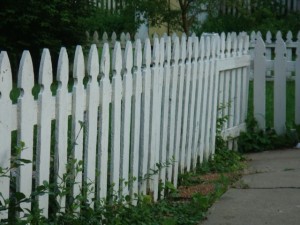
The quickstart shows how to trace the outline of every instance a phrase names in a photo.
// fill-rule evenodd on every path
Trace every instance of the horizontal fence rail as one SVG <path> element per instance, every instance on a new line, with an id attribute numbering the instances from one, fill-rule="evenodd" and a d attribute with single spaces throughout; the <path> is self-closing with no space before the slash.
<path id="1" fill-rule="evenodd" d="M 123 52 L 120 43 L 116 41 L 112 53 L 107 42 L 102 46 L 100 59 L 96 45 L 92 45 L 86 64 L 82 49 L 77 45 L 72 73 L 69 78 L 69 59 L 65 47 L 60 50 L 57 71 L 52 71 L 51 55 L 47 49 L 43 51 L 40 66 L 38 84 L 34 84 L 34 75 L 31 57 L 29 51 L 24 51 L 20 64 L 17 85 L 21 93 L 15 105 L 11 102 L 10 93 L 13 88 L 11 68 L 7 52 L 0 53 L 0 167 L 10 168 L 10 159 L 16 155 L 11 146 L 24 143 L 25 147 L 18 157 L 32 161 L 17 169 L 15 175 L 17 179 L 16 188 L 27 196 L 38 186 L 46 182 L 55 182 L 61 190 L 65 185 L 62 181 L 66 173 L 72 173 L 75 180 L 71 194 L 76 197 L 87 183 L 89 184 L 88 201 L 92 204 L 92 199 L 106 199 L 111 188 L 117 195 L 151 194 L 156 201 L 159 195 L 163 198 L 163 193 L 159 193 L 159 181 L 163 184 L 168 180 L 177 186 L 178 173 L 194 170 L 197 163 L 207 159 L 215 153 L 216 119 L 228 115 L 229 121 L 224 125 L 222 135 L 228 139 L 237 137 L 244 126 L 247 109 L 248 74 L 250 62 L 249 49 L 249 36 L 243 33 L 238 35 L 234 33 L 226 35 L 212 34 L 203 34 L 200 39 L 194 35 L 188 38 L 184 35 L 179 39 L 176 35 L 154 38 L 152 47 L 148 38 L 143 45 L 138 38 L 134 43 L 127 41 Z M 0 190 L 5 200 L 9 197 L 11 190 L 9 186 L 11 177 L 0 177 Z M 39 208 L 43 210 L 43 215 L 48 217 L 49 195 L 45 194 L 37 198 Z M 67 205 L 67 199 L 63 196 L 56 199 L 63 211 Z M 154 173 L 151 179 L 146 179 L 153 171 L 157 170 L 157 165 L 165 165 L 172 161 L 168 167 L 162 166 L 158 173 Z M 36 85 L 41 87 L 36 100 L 32 94 L 32 89 Z M 31 203 L 21 203 L 22 208 L 31 208 Z M 56 93 L 52 92 L 50 86 L 54 83 L 57 87 Z M 69 79 L 75 80 L 69 93 Z M 1 218 L 7 217 L 7 212 L 0 214 Z M 87 83 L 83 82 L 85 77 L 89 77 Z M 134 178 L 138 181 L 126 183 Z M 81 164 L 83 169 L 76 170 Z M 220 105 L 225 106 L 218 110 Z"/>
<path id="2" fill-rule="evenodd" d="M 260 32 L 252 32 L 250 38 L 250 53 L 252 61 L 252 67 L 251 78 L 253 79 L 254 107 L 254 115 L 260 128 L 265 129 L 266 125 L 266 82 L 269 81 L 274 83 L 274 129 L 279 134 L 285 133 L 286 129 L 286 112 L 287 106 L 286 104 L 287 100 L 286 96 L 287 88 L 287 81 L 291 80 L 295 82 L 295 116 L 294 120 L 296 124 L 300 124 L 300 32 L 298 33 L 297 38 L 294 39 L 292 33 L 288 32 L 286 36 L 286 40 L 284 42 L 281 32 L 276 33 L 276 40 L 273 40 L 270 32 L 267 33 L 265 41 L 264 41 Z"/>

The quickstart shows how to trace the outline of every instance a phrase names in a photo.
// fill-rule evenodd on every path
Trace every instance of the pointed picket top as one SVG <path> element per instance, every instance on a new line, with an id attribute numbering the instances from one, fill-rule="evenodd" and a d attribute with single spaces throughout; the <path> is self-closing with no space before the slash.
<path id="1" fill-rule="evenodd" d="M 108 36 L 107 32 L 104 32 L 102 38 L 103 43 L 107 43 L 108 41 Z"/>
<path id="2" fill-rule="evenodd" d="M 131 40 L 131 36 L 129 32 L 126 33 L 126 38 L 125 39 L 126 41 L 130 41 Z"/>
<path id="3" fill-rule="evenodd" d="M 82 49 L 82 47 L 78 45 L 79 46 L 76 46 L 75 56 L 73 68 L 73 76 L 77 81 L 80 84 L 82 84 L 85 72 L 84 65 L 84 57 Z"/>
<path id="4" fill-rule="evenodd" d="M 32 59 L 30 54 L 29 51 L 24 51 L 22 55 L 22 56 L 18 73 L 18 88 L 22 88 L 24 92 L 22 93 L 25 94 L 31 95 L 31 89 L 33 88 L 34 84 L 34 75 Z"/>
<path id="5" fill-rule="evenodd" d="M 282 35 L 281 31 L 278 31 L 276 35 L 276 43 L 277 41 L 278 40 L 282 39 Z"/>
<path id="6" fill-rule="evenodd" d="M 255 52 L 262 52 L 262 54 L 265 54 L 266 50 L 266 47 L 264 42 L 262 38 L 263 37 L 259 37 L 257 40 L 255 47 Z"/>
<path id="7" fill-rule="evenodd" d="M 246 35 L 244 37 L 244 47 L 243 54 L 246 54 L 244 55 L 248 54 L 249 50 L 250 42 L 249 41 L 249 37 L 250 36 Z"/>
<path id="8" fill-rule="evenodd" d="M 258 37 L 262 37 L 262 34 L 259 30 L 256 35 L 256 40 Z"/>
<path id="9" fill-rule="evenodd" d="M 153 49 L 152 62 L 153 63 L 156 65 L 158 65 L 159 61 L 160 53 L 160 46 L 159 41 L 157 37 L 155 37 L 154 40 L 154 45 Z"/>
<path id="10" fill-rule="evenodd" d="M 226 36 L 224 32 L 221 33 L 220 49 L 220 57 L 223 58 L 225 57 L 225 48 L 226 40 Z"/>
<path id="11" fill-rule="evenodd" d="M 122 53 L 121 49 L 120 42 L 117 41 L 115 44 L 113 54 L 112 61 L 112 65 L 113 71 L 117 71 L 116 72 L 114 75 L 115 75 L 115 74 L 120 75 L 122 67 Z"/>
<path id="12" fill-rule="evenodd" d="M 40 66 L 39 71 L 39 84 L 42 84 L 44 91 L 45 89 L 50 91 L 50 87 L 53 81 L 52 72 L 52 65 L 51 58 L 50 54 L 49 49 L 43 49 Z"/>
<path id="13" fill-rule="evenodd" d="M 177 37 L 179 41 L 179 39 L 176 33 L 174 32 L 171 37 L 172 38 L 172 42 L 174 42 Z"/>
<path id="14" fill-rule="evenodd" d="M 288 31 L 287 35 L 286 36 L 286 41 L 287 43 L 291 43 L 293 41 L 292 38 L 293 40 L 293 35 L 291 31 Z"/>
<path id="15" fill-rule="evenodd" d="M 115 32 L 113 32 L 111 38 L 111 42 L 114 47 L 117 40 L 117 36 Z"/>
<path id="16" fill-rule="evenodd" d="M 220 36 L 219 35 L 215 35 L 216 50 L 215 54 L 217 58 L 218 57 L 220 56 Z"/>
<path id="17" fill-rule="evenodd" d="M 231 55 L 231 46 L 232 48 L 231 43 L 231 34 L 229 33 L 227 34 L 226 47 L 226 57 L 230 57 Z"/>
<path id="18" fill-rule="evenodd" d="M 203 35 L 202 34 L 200 38 L 199 49 L 199 54 L 200 60 L 203 60 L 205 56 L 205 39 Z"/>
<path id="19" fill-rule="evenodd" d="M 103 47 L 102 53 L 101 60 L 100 70 L 103 75 L 105 78 L 109 78 L 110 66 L 110 61 L 109 48 L 109 44 L 107 43 L 105 43 Z"/>
<path id="20" fill-rule="evenodd" d="M 244 42 L 244 36 L 242 35 L 240 35 L 238 39 L 238 56 L 241 56 L 243 54 Z"/>
<path id="21" fill-rule="evenodd" d="M 199 54 L 198 56 L 199 52 L 199 41 L 198 37 L 194 34 L 192 37 L 193 39 L 193 47 L 192 51 L 193 50 L 192 54 L 192 58 L 197 62 L 198 60 Z"/>
<path id="22" fill-rule="evenodd" d="M 164 39 L 164 40 L 166 47 L 165 51 L 164 55 L 165 53 L 165 58 L 168 64 L 169 63 L 170 63 L 172 56 L 172 51 L 171 47 L 172 49 L 171 37 L 167 36 Z"/>
<path id="23" fill-rule="evenodd" d="M 120 38 L 121 49 L 122 48 L 124 48 L 126 44 L 126 36 L 124 32 L 122 32 Z"/>
<path id="24" fill-rule="evenodd" d="M 99 75 L 99 59 L 97 47 L 95 44 L 93 44 L 90 49 L 88 60 L 87 66 L 87 70 L 88 74 L 92 79 L 92 80 L 96 80 L 98 75 Z"/>
<path id="25" fill-rule="evenodd" d="M 134 61 L 134 65 L 137 69 L 138 71 L 141 67 L 142 63 L 142 48 L 140 39 L 137 39 L 135 43 Z"/>
<path id="26" fill-rule="evenodd" d="M 57 81 L 61 82 L 61 86 L 67 86 L 69 74 L 69 61 L 67 52 L 65 47 L 61 48 L 58 61 L 57 76 Z"/>
<path id="27" fill-rule="evenodd" d="M 184 32 L 181 37 L 181 41 L 180 54 L 180 58 L 182 61 L 184 63 L 186 59 L 186 36 Z"/>
<path id="28" fill-rule="evenodd" d="M 168 52 L 167 54 L 168 49 L 167 49 L 168 47 L 166 42 L 165 37 L 161 37 L 159 43 L 160 44 L 159 51 L 159 61 L 160 65 L 162 65 L 163 66 L 165 61 L 168 61 L 167 57 L 169 56 L 167 56 Z"/>
<path id="29" fill-rule="evenodd" d="M 209 36 L 206 36 L 205 39 L 206 43 L 206 47 L 205 52 L 206 59 L 209 59 L 210 58 L 211 50 L 211 41 Z"/>
<path id="30" fill-rule="evenodd" d="M 158 38 L 159 38 L 158 34 L 155 32 L 153 35 L 153 39 Z"/>
<path id="31" fill-rule="evenodd" d="M 179 38 L 177 36 L 173 36 L 172 34 L 173 49 L 172 54 L 172 59 L 176 65 L 177 63 L 178 65 L 179 57 L 180 49 L 179 49 L 180 47 L 179 42 Z"/>
<path id="32" fill-rule="evenodd" d="M 211 58 L 213 58 L 214 59 L 216 55 L 216 38 L 214 34 L 212 37 L 211 35 Z"/>
<path id="33" fill-rule="evenodd" d="M 251 43 L 255 43 L 256 41 L 256 35 L 255 31 L 252 31 L 250 35 L 250 41 Z"/>
<path id="34" fill-rule="evenodd" d="M 187 58 L 190 62 L 191 61 L 192 55 L 192 48 L 193 38 L 192 37 L 188 37 L 187 48 Z"/>
<path id="35" fill-rule="evenodd" d="M 97 31 L 95 31 L 93 35 L 93 43 L 98 43 L 99 41 L 99 36 Z"/>
<path id="36" fill-rule="evenodd" d="M 12 89 L 12 75 L 10 62 L 6 51 L 2 51 L 0 55 L 0 99 L 10 99 L 10 93 Z"/>
<path id="37" fill-rule="evenodd" d="M 272 44 L 272 34 L 269 30 L 266 35 L 266 43 L 270 44 L 271 42 Z"/>
<path id="38" fill-rule="evenodd" d="M 139 33 L 137 31 L 134 36 L 134 40 L 136 41 L 141 38 L 139 38 Z"/>
<path id="39" fill-rule="evenodd" d="M 147 67 L 149 67 L 151 63 L 151 44 L 149 39 L 148 37 L 145 41 L 143 57 L 143 64 Z"/>
<path id="40" fill-rule="evenodd" d="M 127 73 L 127 71 L 131 71 L 131 70 L 133 66 L 133 56 L 132 45 L 131 41 L 128 40 L 126 43 L 126 45 L 124 57 L 124 67 L 126 71 Z"/>
<path id="41" fill-rule="evenodd" d="M 237 36 L 235 32 L 232 34 L 232 45 L 233 53 L 232 51 L 233 56 L 236 56 L 237 54 L 237 44 L 238 46 Z"/>
<path id="42" fill-rule="evenodd" d="M 282 55 L 286 55 L 286 45 L 283 39 L 281 38 L 283 37 L 278 36 L 278 39 L 276 40 L 275 51 L 275 59 L 278 56 Z"/>

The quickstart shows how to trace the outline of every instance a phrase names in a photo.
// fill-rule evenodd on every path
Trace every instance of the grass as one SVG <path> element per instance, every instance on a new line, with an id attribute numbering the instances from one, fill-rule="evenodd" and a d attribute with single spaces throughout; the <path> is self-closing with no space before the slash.
<path id="1" fill-rule="evenodd" d="M 287 127 L 294 127 L 295 109 L 295 81 L 287 81 L 286 96 L 287 96 L 286 101 L 286 123 Z M 266 127 L 270 128 L 274 127 L 274 82 L 272 81 L 267 81 L 266 84 Z M 250 81 L 249 86 L 248 110 L 248 115 L 253 115 L 254 108 L 253 105 L 253 81 Z"/>

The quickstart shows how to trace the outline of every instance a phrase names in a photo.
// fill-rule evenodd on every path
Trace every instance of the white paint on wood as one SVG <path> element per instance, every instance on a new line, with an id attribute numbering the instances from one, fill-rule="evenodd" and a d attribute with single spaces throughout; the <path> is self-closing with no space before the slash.
<path id="1" fill-rule="evenodd" d="M 143 62 L 144 67 L 142 70 L 142 85 L 143 89 L 142 96 L 141 119 L 141 134 L 140 139 L 141 137 L 140 156 L 140 177 L 142 177 L 140 184 L 140 193 L 146 194 L 147 182 L 144 178 L 147 173 L 148 169 L 148 163 L 149 141 L 149 136 L 150 114 L 150 97 L 151 73 L 150 69 L 151 57 L 151 49 L 150 40 L 147 38 L 145 41 L 144 49 Z"/>
<path id="2" fill-rule="evenodd" d="M 265 73 L 266 69 L 265 62 L 266 60 L 264 55 L 265 53 L 265 45 L 262 39 L 263 38 L 258 38 L 254 52 L 255 52 L 254 65 L 254 85 L 253 89 L 254 97 L 254 116 L 258 123 L 258 125 L 261 129 L 265 129 L 266 124 L 265 117 L 266 110 L 265 101 L 266 86 L 265 77 Z"/>
<path id="3" fill-rule="evenodd" d="M 129 180 L 129 161 L 130 155 L 129 151 L 130 145 L 130 140 L 131 108 L 132 86 L 132 74 L 133 58 L 132 45 L 130 41 L 126 41 L 126 47 L 124 57 L 124 64 L 123 87 L 122 111 L 121 143 L 121 166 L 120 170 L 121 178 L 122 182 L 120 186 L 121 186 L 122 195 L 125 196 L 129 194 L 129 188 L 126 184 Z"/>
<path id="4" fill-rule="evenodd" d="M 68 105 L 67 97 L 68 93 L 68 87 L 67 87 L 69 75 L 69 61 L 66 49 L 65 48 L 61 48 L 58 61 L 57 76 L 57 80 L 59 84 L 56 96 L 56 115 L 55 136 L 56 140 L 55 147 L 55 169 L 56 179 L 60 189 L 62 190 L 66 184 L 63 179 L 63 175 L 66 174 L 67 156 L 68 146 L 67 142 L 68 134 L 68 114 L 66 105 Z M 62 211 L 63 213 L 65 210 L 66 199 L 65 196 L 57 197 L 57 199 Z"/>
<path id="5" fill-rule="evenodd" d="M 278 35 L 277 38 L 275 51 L 274 70 L 275 68 L 274 89 L 274 127 L 276 132 L 280 135 L 285 133 L 286 113 L 286 58 L 286 46 L 280 35 Z"/>
<path id="6" fill-rule="evenodd" d="M 5 170 L 10 169 L 11 147 L 11 132 L 12 128 L 11 127 L 12 117 L 7 115 L 12 115 L 12 103 L 10 99 L 10 92 L 12 88 L 12 74 L 9 59 L 7 54 L 4 50 L 0 55 L 0 144 L 0 167 Z M 0 179 L 1 193 L 3 198 L 0 199 L 1 205 L 4 205 L 3 199 L 8 199 L 9 199 L 10 187 L 10 178 L 8 177 L 1 176 Z M 8 210 L 5 210 L 0 213 L 0 220 L 8 218 Z"/>
<path id="7" fill-rule="evenodd" d="M 53 80 L 52 65 L 50 53 L 48 49 L 44 49 L 42 55 L 40 66 L 39 75 L 39 83 L 41 86 L 41 90 L 38 96 L 38 108 L 37 135 L 36 170 L 36 186 L 44 185 L 43 184 L 44 181 L 49 183 L 50 167 L 50 158 L 51 136 L 51 112 L 54 110 L 48 102 L 51 101 L 52 95 L 50 88 Z M 38 197 L 39 208 L 42 209 L 42 215 L 48 218 L 48 213 L 49 195 L 45 194 Z"/>
<path id="8" fill-rule="evenodd" d="M 18 168 L 17 181 L 17 191 L 23 193 L 26 197 L 30 196 L 32 189 L 32 180 L 27 178 L 31 178 L 33 173 L 32 169 L 33 153 L 33 117 L 36 117 L 36 113 L 33 109 L 34 101 L 31 91 L 34 85 L 34 76 L 32 60 L 29 51 L 24 51 L 21 60 L 18 75 L 18 88 L 21 88 L 21 93 L 18 99 L 18 136 L 18 145 L 22 142 L 25 144 L 25 148 L 21 152 L 19 156 L 21 160 L 22 159 L 30 160 L 30 163 L 27 163 L 22 166 Z M 20 207 L 31 209 L 31 202 L 24 202 L 20 204 Z M 24 213 L 20 213 L 20 217 L 22 217 Z"/>
<path id="9" fill-rule="evenodd" d="M 113 77 L 112 78 L 112 120 L 111 129 L 112 127 L 111 136 L 111 150 L 110 183 L 113 187 L 112 189 L 114 193 L 117 197 L 119 193 L 119 189 L 120 181 L 119 183 L 120 173 L 120 147 L 121 141 L 120 143 L 121 129 L 121 111 L 122 89 L 122 80 L 121 76 L 122 62 L 121 47 L 119 42 L 116 42 L 115 45 L 112 60 Z"/>
<path id="10" fill-rule="evenodd" d="M 103 47 L 101 60 L 100 65 L 101 78 L 100 82 L 99 95 L 100 100 L 99 115 L 99 121 L 98 128 L 99 126 L 98 148 L 98 154 L 97 177 L 97 185 L 98 189 L 97 192 L 98 194 L 97 199 L 105 199 L 107 196 L 107 186 L 108 164 L 109 164 L 108 160 L 108 156 L 109 128 L 109 114 L 110 116 L 109 108 L 111 100 L 111 84 L 109 79 L 110 65 L 109 45 L 106 42 Z"/>
<path id="11" fill-rule="evenodd" d="M 87 105 L 86 110 L 86 126 L 85 133 L 84 160 L 85 158 L 84 167 L 84 181 L 89 184 L 89 189 L 87 196 L 87 200 L 91 202 L 95 196 L 96 168 L 96 156 L 97 134 L 97 121 L 98 117 L 99 95 L 99 86 L 97 80 L 99 73 L 99 61 L 98 50 L 96 45 L 92 45 L 90 49 L 88 61 L 87 66 L 87 71 L 89 78 L 86 90 L 87 95 L 86 98 Z M 82 175 L 79 173 L 76 178 L 79 185 L 81 184 L 81 179 Z M 77 152 L 79 158 L 82 156 L 80 152 Z M 90 205 L 93 207 L 93 204 Z M 79 159 L 82 160 L 82 158 Z"/>
<path id="12" fill-rule="evenodd" d="M 140 134 L 141 104 L 142 82 L 141 70 L 142 58 L 142 51 L 141 42 L 138 38 L 135 43 L 134 61 L 133 84 L 132 116 L 132 123 L 131 125 L 132 129 L 131 142 L 131 146 L 130 161 L 131 159 L 130 174 L 131 176 L 137 180 L 132 183 L 131 197 L 138 193 L 139 165 L 141 163 L 139 155 L 140 141 Z"/>
<path id="13" fill-rule="evenodd" d="M 177 178 L 179 170 L 180 156 L 180 152 L 181 130 L 181 124 L 182 108 L 182 104 L 183 82 L 183 77 L 184 65 L 182 61 L 183 60 L 179 60 L 180 51 L 180 47 L 179 38 L 175 35 L 172 40 L 173 42 L 173 47 L 172 58 L 174 62 L 174 64 L 172 67 L 172 76 L 176 76 L 177 77 L 177 81 L 176 104 L 176 109 L 175 122 L 176 120 L 175 129 L 175 155 L 174 157 L 175 161 L 173 173 L 174 174 L 174 178 L 173 183 L 176 188 L 177 186 Z"/>

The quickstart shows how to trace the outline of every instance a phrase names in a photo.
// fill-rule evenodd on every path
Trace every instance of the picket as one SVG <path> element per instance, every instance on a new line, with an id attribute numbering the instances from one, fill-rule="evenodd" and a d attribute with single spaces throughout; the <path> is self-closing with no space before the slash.
<path id="1" fill-rule="evenodd" d="M 61 48 L 58 61 L 57 80 L 59 84 L 56 96 L 56 112 L 55 137 L 56 141 L 55 150 L 55 171 L 58 187 L 61 191 L 65 188 L 66 183 L 64 179 L 64 174 L 66 174 L 67 156 L 68 145 L 67 141 L 68 135 L 68 118 L 67 107 L 68 103 L 67 99 L 68 89 L 67 85 L 68 81 L 69 67 L 69 61 L 67 53 L 65 48 Z M 65 209 L 66 200 L 65 196 L 58 196 L 57 200 L 60 206 L 60 210 L 64 213 Z"/>
<path id="2" fill-rule="evenodd" d="M 81 46 L 76 47 L 75 55 L 73 73 L 73 77 L 75 81 L 73 86 L 72 113 L 72 142 L 74 143 L 72 151 L 72 155 L 74 159 L 83 161 L 83 149 L 84 125 L 84 91 L 83 80 L 85 73 L 84 62 L 84 58 Z M 73 171 L 76 176 L 76 182 L 79 182 L 73 188 L 73 196 L 75 197 L 80 194 L 80 188 L 82 181 L 80 178 L 82 177 L 82 172 L 77 173 L 77 171 Z M 88 157 L 84 165 L 87 165 L 87 163 L 91 163 Z M 90 182 L 86 178 L 85 181 Z M 79 163 L 79 161 L 76 162 Z M 91 200 L 91 198 L 88 199 Z M 86 131 L 89 132 L 91 131 Z"/>
<path id="3" fill-rule="evenodd" d="M 39 111 L 37 123 L 38 134 L 37 135 L 37 144 L 36 161 L 37 159 L 36 168 L 36 186 L 40 186 L 45 182 L 49 183 L 50 169 L 50 158 L 51 136 L 51 113 L 53 110 L 52 105 L 48 103 L 51 102 L 52 96 L 50 86 L 53 80 L 52 65 L 50 53 L 48 49 L 44 49 L 42 55 L 41 63 L 40 67 L 39 76 L 39 83 L 43 90 L 39 93 L 38 100 L 38 111 Z M 48 193 L 44 195 L 38 196 L 38 200 L 39 208 L 43 210 L 42 213 L 45 217 L 48 217 L 48 208 L 49 198 Z"/>
<path id="4" fill-rule="evenodd" d="M 167 155 L 167 151 L 168 131 L 168 122 L 169 110 L 169 103 L 170 75 L 170 66 L 167 62 L 162 68 L 161 72 L 160 77 L 162 80 L 163 84 L 161 92 L 161 103 L 162 107 L 161 114 L 161 126 L 160 128 L 161 132 L 159 141 L 160 145 L 160 163 L 165 163 L 169 155 Z M 160 172 L 160 178 L 163 183 L 165 182 L 166 176 L 166 168 L 162 168 Z M 165 50 L 165 40 L 163 40 L 162 39 L 160 48 Z M 170 57 L 168 55 L 169 53 L 167 48 L 166 55 L 166 57 Z M 164 56 L 161 60 L 163 63 L 165 60 Z M 161 112 L 157 112 L 158 114 Z"/>
<path id="5" fill-rule="evenodd" d="M 11 130 L 12 118 L 8 116 L 12 114 L 12 104 L 10 98 L 10 91 L 12 88 L 12 75 L 11 68 L 9 60 L 7 53 L 3 51 L 0 55 L 0 115 L 0 144 L 1 142 L 0 149 L 0 166 L 5 170 L 3 171 L 10 169 L 11 147 Z M 9 176 L 1 176 L 0 179 L 1 192 L 3 199 L 0 199 L 1 205 L 5 205 L 3 200 L 9 198 L 9 193 L 10 180 Z M 0 213 L 0 219 L 6 219 L 8 215 L 8 209 Z M 4 175 L 8 175 L 6 172 Z"/>
<path id="6" fill-rule="evenodd" d="M 278 33 L 276 43 L 276 48 L 275 52 L 276 54 L 274 62 L 275 75 L 274 82 L 274 126 L 275 130 L 278 134 L 282 134 L 285 133 L 286 111 L 286 56 L 286 47 L 280 33 Z"/>
<path id="7" fill-rule="evenodd" d="M 99 129 L 98 146 L 99 147 L 98 152 L 98 163 L 97 167 L 98 171 L 97 178 L 97 199 L 99 200 L 107 197 L 107 181 L 108 169 L 107 165 L 109 164 L 108 159 L 109 145 L 108 147 L 109 139 L 109 109 L 111 101 L 111 84 L 109 79 L 110 65 L 109 45 L 106 42 L 103 47 L 101 60 L 100 65 L 100 71 L 102 76 L 100 81 L 99 96 L 99 100 L 100 105 L 99 110 L 99 121 L 98 125 Z"/>
<path id="8" fill-rule="evenodd" d="M 180 52 L 180 44 L 179 39 L 175 34 L 172 39 L 173 45 L 172 59 L 174 60 L 174 64 L 172 66 L 172 75 L 177 77 L 177 83 L 176 104 L 176 114 L 175 118 L 176 122 L 175 127 L 175 158 L 174 156 L 175 162 L 173 168 L 173 172 L 174 176 L 173 181 L 174 186 L 177 187 L 177 179 L 181 156 L 180 147 L 181 136 L 181 132 L 182 104 L 183 82 L 183 76 L 182 76 L 184 69 L 184 64 L 182 60 L 182 57 L 183 51 Z"/>
<path id="9" fill-rule="evenodd" d="M 32 190 L 32 184 L 38 186 L 50 181 L 50 171 L 54 171 L 54 178 L 60 191 L 65 190 L 67 179 L 73 178 L 72 195 L 75 201 L 80 200 L 75 197 L 86 191 L 87 200 L 93 208 L 93 199 L 104 200 L 117 200 L 121 196 L 130 195 L 136 205 L 135 194 L 149 194 L 156 200 L 164 197 L 164 192 L 159 193 L 159 181 L 163 186 L 168 180 L 176 187 L 179 173 L 195 169 L 198 161 L 202 162 L 212 156 L 215 151 L 216 119 L 228 114 L 232 116 L 223 131 L 225 138 L 236 137 L 244 126 L 245 110 L 247 99 L 247 77 L 250 61 L 247 44 L 248 35 L 243 34 L 222 34 L 205 34 L 200 37 L 182 35 L 181 40 L 176 36 L 153 37 L 153 51 L 148 38 L 142 48 L 141 40 L 137 39 L 133 45 L 128 34 L 122 34 L 120 38 L 122 43 L 118 42 L 115 32 L 110 43 L 107 39 L 107 34 L 103 35 L 102 53 L 100 63 L 96 44 L 92 45 L 86 64 L 81 46 L 76 47 L 73 69 L 73 79 L 72 92 L 68 93 L 69 61 L 65 47 L 60 50 L 56 78 L 58 86 L 54 97 L 50 89 L 53 80 L 51 57 L 48 50 L 43 51 L 39 75 L 39 84 L 41 88 L 36 101 L 31 93 L 34 83 L 33 68 L 29 52 L 24 52 L 20 65 L 18 85 L 22 92 L 16 105 L 8 98 L 12 87 L 12 76 L 6 52 L 0 52 L 0 164 L 2 168 L 9 167 L 9 160 L 11 153 L 11 131 L 17 130 L 19 143 L 25 142 L 25 147 L 19 157 L 33 161 L 21 167 L 18 177 L 17 189 L 29 196 Z M 36 198 L 45 217 L 50 216 L 48 210 L 51 199 L 46 194 Z M 9 179 L 0 177 L 1 192 L 4 197 L 10 196 Z M 61 212 L 65 211 L 68 203 L 64 194 L 57 197 Z M 232 106 L 223 109 L 223 113 L 218 113 L 218 107 L 229 101 L 233 102 Z M 85 68 L 87 68 L 88 83 L 84 87 Z M 114 43 L 113 53 L 110 57 L 110 44 Z M 51 129 L 55 127 L 55 138 L 51 137 Z M 23 203 L 22 207 L 31 208 L 30 203 Z M 51 154 L 54 150 L 54 162 L 51 164 Z M 1 214 L 1 219 L 7 217 L 7 211 Z M 33 146 L 33 139 L 37 144 L 36 151 Z M 168 165 L 173 157 L 175 162 Z M 37 133 L 33 130 L 37 125 Z M 9 113 L 12 118 L 6 118 Z M 94 39 L 98 38 L 95 32 Z"/>
<path id="10" fill-rule="evenodd" d="M 132 116 L 132 127 L 133 133 L 131 136 L 131 151 L 130 158 L 131 162 L 130 173 L 132 175 L 132 179 L 136 179 L 136 181 L 132 183 L 131 193 L 131 197 L 138 193 L 138 188 L 139 168 L 140 158 L 139 156 L 140 138 L 138 138 L 140 133 L 140 127 L 141 121 L 140 123 L 141 113 L 141 105 L 142 83 L 141 69 L 142 61 L 142 50 L 141 41 L 138 39 L 135 44 L 134 60 L 134 64 L 135 68 L 133 74 L 133 85 Z"/>
<path id="11" fill-rule="evenodd" d="M 18 74 L 18 86 L 21 90 L 21 95 L 19 96 L 17 105 L 18 109 L 18 143 L 21 147 L 22 143 L 26 143 L 19 155 L 21 159 L 29 160 L 29 162 L 18 168 L 17 179 L 17 191 L 24 193 L 26 197 L 30 196 L 32 189 L 32 181 L 27 177 L 32 177 L 33 173 L 32 169 L 33 151 L 33 118 L 35 117 L 34 104 L 34 100 L 31 91 L 34 85 L 34 76 L 32 60 L 29 51 L 24 51 L 21 59 L 20 66 Z M 25 208 L 31 208 L 31 202 L 24 202 L 20 204 L 20 207 Z M 22 217 L 24 213 L 20 213 Z"/>
<path id="12" fill-rule="evenodd" d="M 196 87 L 197 65 L 196 61 L 198 49 L 198 38 L 195 38 L 195 36 L 193 36 L 189 38 L 188 45 L 188 52 L 189 60 L 191 64 L 191 68 L 190 75 L 191 73 L 190 80 L 190 87 L 191 87 L 189 95 L 189 112 L 188 116 L 187 139 L 187 154 L 186 158 L 187 162 L 186 163 L 187 171 L 189 171 L 194 168 L 191 168 L 191 161 L 195 161 L 192 157 L 192 145 L 194 134 L 193 130 L 194 126 L 195 101 L 196 95 L 195 97 Z"/>
<path id="13" fill-rule="evenodd" d="M 151 49 L 150 40 L 147 38 L 145 41 L 144 50 L 143 65 L 144 67 L 142 71 L 142 83 L 143 89 L 142 96 L 141 119 L 141 132 L 140 161 L 140 171 L 139 176 L 142 178 L 140 184 L 141 182 L 140 193 L 146 194 L 147 182 L 145 179 L 148 169 L 148 163 L 149 141 L 149 136 L 150 114 L 150 97 L 151 73 L 150 69 L 151 57 Z"/>
<path id="14" fill-rule="evenodd" d="M 99 104 L 99 86 L 97 80 L 99 73 L 99 63 L 98 50 L 96 45 L 92 45 L 90 50 L 89 55 L 87 66 L 87 71 L 89 78 L 86 90 L 86 100 L 87 104 L 86 109 L 86 119 L 85 135 L 84 158 L 84 179 L 85 183 L 89 186 L 89 191 L 87 194 L 88 201 L 91 201 L 95 196 L 95 187 L 96 155 L 97 133 L 98 108 Z M 77 189 L 74 194 L 80 194 L 81 179 L 82 175 L 81 173 L 78 173 L 76 177 Z M 82 152 L 78 152 L 74 153 L 79 155 L 77 159 L 82 161 Z M 93 207 L 93 204 L 90 205 Z M 83 59 L 81 56 L 81 60 Z"/>
<path id="15" fill-rule="evenodd" d="M 185 62 L 185 68 L 183 72 L 185 73 L 181 74 L 180 75 L 180 76 L 184 76 L 183 103 L 182 127 L 182 131 L 183 135 L 182 134 L 181 149 L 181 164 L 180 166 L 181 172 L 185 172 L 184 171 L 186 164 L 187 157 L 186 150 L 187 129 L 188 113 L 189 94 L 190 84 L 190 68 L 191 70 L 190 58 L 188 54 L 191 54 L 191 40 L 188 40 L 188 44 L 186 46 L 186 36 L 187 35 L 183 34 L 181 40 L 181 51 L 185 53 L 182 53 L 182 58 Z M 185 49 L 189 48 L 189 50 Z"/>
<path id="16" fill-rule="evenodd" d="M 121 134 L 121 111 L 122 89 L 122 80 L 121 76 L 122 62 L 122 58 L 120 42 L 117 41 L 114 48 L 112 66 L 113 71 L 112 84 L 112 122 L 111 126 L 112 130 L 111 135 L 111 151 L 110 174 L 110 183 L 113 187 L 112 190 L 117 197 L 120 189 L 119 185 L 120 185 L 120 152 L 121 144 L 120 140 Z"/>
<path id="17" fill-rule="evenodd" d="M 121 139 L 121 168 L 120 173 L 122 182 L 120 186 L 121 187 L 122 195 L 125 196 L 129 194 L 129 187 L 124 183 L 129 181 L 129 169 L 130 135 L 131 114 L 131 110 L 132 84 L 132 72 L 131 72 L 133 64 L 133 58 L 132 45 L 130 41 L 126 41 L 126 46 L 124 60 L 123 88 L 122 111 L 122 116 Z"/>

